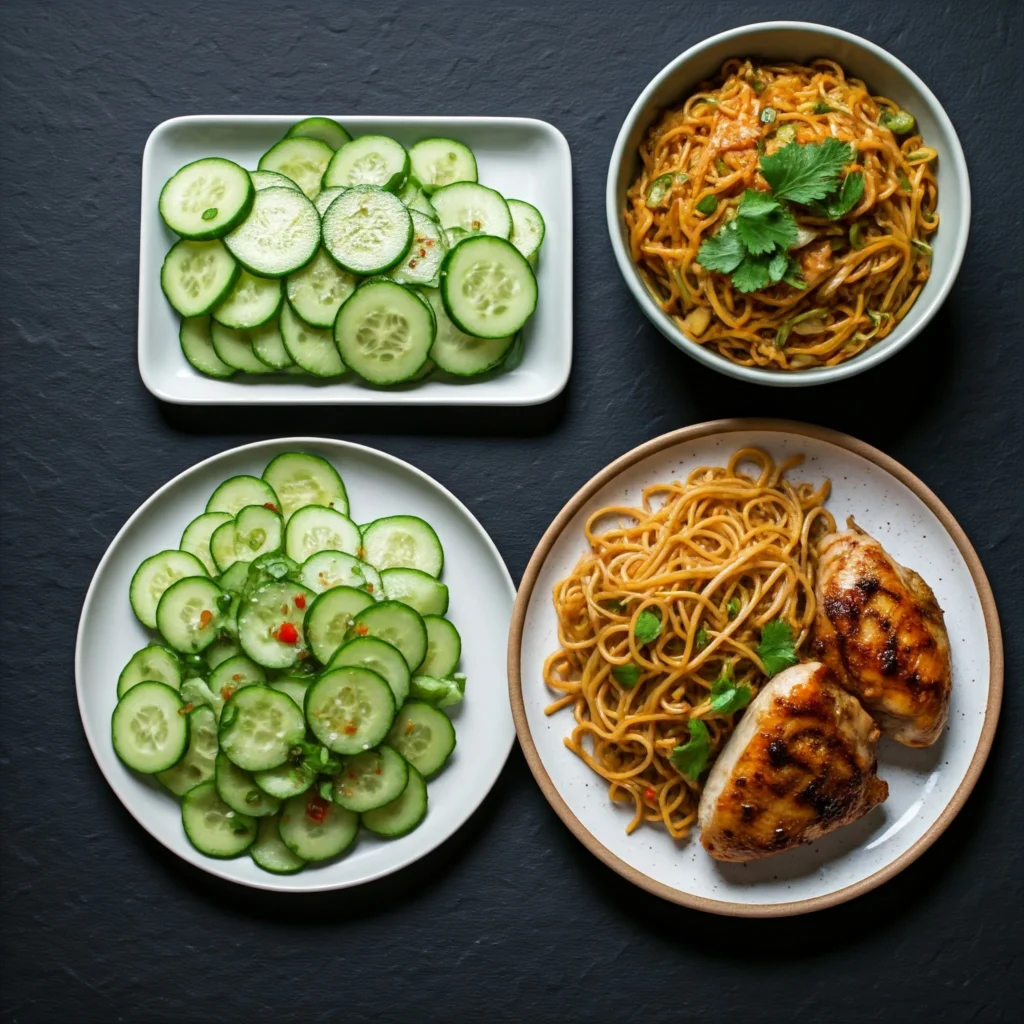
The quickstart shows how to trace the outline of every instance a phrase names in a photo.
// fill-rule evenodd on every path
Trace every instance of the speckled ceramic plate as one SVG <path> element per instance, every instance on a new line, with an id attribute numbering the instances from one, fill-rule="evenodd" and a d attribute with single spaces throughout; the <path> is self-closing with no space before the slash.
<path id="1" fill-rule="evenodd" d="M 999 714 L 1003 677 L 1002 647 L 997 613 L 986 575 L 968 539 L 940 500 L 906 469 L 874 448 L 845 435 L 815 427 L 777 421 L 729 420 L 693 426 L 659 437 L 619 458 L 585 485 L 568 503 L 542 538 L 523 577 L 513 617 L 508 656 L 510 692 L 518 735 L 531 768 L 547 799 L 575 835 L 600 859 L 629 880 L 659 896 L 696 909 L 738 916 L 784 916 L 824 908 L 862 894 L 897 874 L 934 842 L 968 798 L 990 749 Z M 645 485 L 684 477 L 700 464 L 722 464 L 735 449 L 749 444 L 765 448 L 778 460 L 802 452 L 807 460 L 793 476 L 813 480 L 830 477 L 833 490 L 827 506 L 840 524 L 852 513 L 860 526 L 878 538 L 897 561 L 916 570 L 930 583 L 944 612 L 952 648 L 954 683 L 948 727 L 939 741 L 929 749 L 912 750 L 885 739 L 878 745 L 879 775 L 889 783 L 889 800 L 856 823 L 836 831 L 818 843 L 745 865 L 717 863 L 706 854 L 696 837 L 677 843 L 658 827 L 646 826 L 627 836 L 625 829 L 633 811 L 609 801 L 606 784 L 562 744 L 572 725 L 571 707 L 546 717 L 544 709 L 554 697 L 543 683 L 542 662 L 557 646 L 556 619 L 551 600 L 552 586 L 569 572 L 584 549 L 583 523 L 592 510 L 611 503 L 636 504 Z"/>

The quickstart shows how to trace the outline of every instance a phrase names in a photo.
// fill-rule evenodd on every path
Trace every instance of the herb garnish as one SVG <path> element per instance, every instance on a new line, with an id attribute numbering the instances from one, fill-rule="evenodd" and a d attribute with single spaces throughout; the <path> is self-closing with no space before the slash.
<path id="1" fill-rule="evenodd" d="M 752 691 L 749 685 L 742 683 L 737 684 L 733 676 L 732 662 L 727 662 L 719 676 L 712 685 L 710 693 L 710 703 L 713 711 L 723 714 L 733 714 L 745 707 L 751 701 Z"/>
<path id="2" fill-rule="evenodd" d="M 762 630 L 760 643 L 757 649 L 757 653 L 764 666 L 769 677 L 798 662 L 795 646 L 795 640 L 792 628 L 785 620 L 777 619 L 766 623 Z"/>
<path id="3" fill-rule="evenodd" d="M 611 668 L 611 674 L 614 680 L 622 686 L 626 688 L 633 688 L 639 680 L 641 673 L 640 667 L 632 663 L 624 665 L 616 665 Z"/>
<path id="4" fill-rule="evenodd" d="M 662 627 L 661 618 L 653 611 L 646 609 L 638 615 L 633 631 L 636 642 L 641 645 L 650 643 L 660 635 Z"/>
<path id="5" fill-rule="evenodd" d="M 689 719 L 688 724 L 690 738 L 686 743 L 675 747 L 670 756 L 672 763 L 681 774 L 695 781 L 705 768 L 710 751 L 710 735 L 704 722 L 699 719 Z"/>

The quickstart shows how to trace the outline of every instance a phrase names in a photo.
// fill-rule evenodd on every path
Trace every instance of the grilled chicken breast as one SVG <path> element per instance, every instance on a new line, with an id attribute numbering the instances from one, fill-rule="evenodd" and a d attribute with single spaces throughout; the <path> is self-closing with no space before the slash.
<path id="1" fill-rule="evenodd" d="M 888 797 L 888 786 L 876 776 L 875 748 L 880 731 L 856 699 L 842 689 L 825 666 L 813 662 L 794 666 L 775 676 L 752 701 L 712 767 L 698 807 L 702 845 L 717 860 L 741 862 L 755 860 L 807 843 L 858 819 Z"/>
<path id="2" fill-rule="evenodd" d="M 887 554 L 879 542 L 859 528 L 850 517 L 847 531 L 828 534 L 820 542 L 816 590 L 817 610 L 810 652 L 832 670 L 841 684 L 858 698 L 886 735 L 909 747 L 928 747 L 940 736 L 947 717 L 951 690 L 951 655 L 943 614 L 928 584 L 915 572 L 899 565 Z"/>

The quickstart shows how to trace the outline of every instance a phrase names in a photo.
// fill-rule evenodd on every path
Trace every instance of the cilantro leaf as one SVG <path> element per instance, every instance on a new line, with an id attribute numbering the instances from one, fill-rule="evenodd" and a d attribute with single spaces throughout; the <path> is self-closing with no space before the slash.
<path id="1" fill-rule="evenodd" d="M 702 625 L 697 632 L 695 639 L 695 650 L 699 651 L 706 647 L 710 641 L 710 638 L 706 627 Z"/>
<path id="2" fill-rule="evenodd" d="M 781 251 L 773 255 L 768 265 L 768 274 L 772 283 L 777 283 L 782 280 L 790 267 L 791 259 L 786 251 Z"/>
<path id="3" fill-rule="evenodd" d="M 611 674 L 614 680 L 624 687 L 631 688 L 636 685 L 641 675 L 641 671 L 640 667 L 634 664 L 628 664 L 624 665 L 616 665 L 612 667 Z"/>
<path id="4" fill-rule="evenodd" d="M 649 609 L 644 609 L 637 618 L 634 628 L 634 637 L 639 645 L 649 644 L 660 635 L 662 628 L 662 622 L 659 616 Z"/>
<path id="5" fill-rule="evenodd" d="M 699 719 L 689 719 L 688 724 L 690 738 L 686 743 L 675 747 L 671 753 L 670 758 L 673 764 L 681 774 L 695 781 L 705 768 L 710 750 L 710 735 L 704 722 Z"/>
<path id="6" fill-rule="evenodd" d="M 732 282 L 737 291 L 747 293 L 762 290 L 770 284 L 770 277 L 768 269 L 770 260 L 747 255 L 732 274 Z"/>
<path id="7" fill-rule="evenodd" d="M 735 270 L 742 260 L 746 250 L 742 240 L 733 226 L 729 225 L 704 241 L 698 251 L 697 260 L 707 271 L 716 271 L 728 274 Z"/>
<path id="8" fill-rule="evenodd" d="M 726 663 L 725 667 L 712 685 L 710 695 L 711 710 L 723 714 L 733 714 L 745 707 L 750 702 L 752 695 L 752 690 L 746 683 L 737 684 L 733 676 L 732 663 Z"/>
<path id="9" fill-rule="evenodd" d="M 831 220 L 837 220 L 847 215 L 860 200 L 863 194 L 864 186 L 863 174 L 859 172 L 852 172 L 844 178 L 841 186 L 835 193 L 830 195 L 822 202 L 813 204 L 812 208 L 814 212 Z"/>
<path id="10" fill-rule="evenodd" d="M 787 211 L 779 208 L 768 214 L 749 217 L 743 214 L 741 205 L 741 212 L 735 222 L 738 233 L 750 254 L 759 255 L 770 253 L 778 246 L 784 251 L 796 242 L 798 230 L 794 217 Z"/>
<path id="11" fill-rule="evenodd" d="M 801 145 L 793 141 L 770 156 L 761 157 L 759 168 L 777 200 L 784 199 L 803 204 L 823 199 L 836 189 L 842 169 L 854 160 L 854 147 L 831 137 L 822 142 Z"/>
<path id="12" fill-rule="evenodd" d="M 783 276 L 783 281 L 791 286 L 800 290 L 805 290 L 807 285 L 803 278 L 801 265 L 796 259 L 790 258 L 788 268 Z"/>
<path id="13" fill-rule="evenodd" d="M 764 665 L 768 676 L 771 677 L 786 668 L 797 663 L 798 659 L 795 648 L 795 640 L 792 628 L 785 620 L 776 619 L 766 623 L 762 629 L 760 642 L 756 652 Z"/>
<path id="14" fill-rule="evenodd" d="M 738 614 L 741 608 L 741 604 L 740 599 L 735 597 L 727 601 L 726 610 L 729 620 L 734 619 Z"/>
<path id="15" fill-rule="evenodd" d="M 756 218 L 769 215 L 781 209 L 780 203 L 775 196 L 770 193 L 752 189 L 747 189 L 742 196 L 738 211 L 739 216 L 747 218 Z"/>

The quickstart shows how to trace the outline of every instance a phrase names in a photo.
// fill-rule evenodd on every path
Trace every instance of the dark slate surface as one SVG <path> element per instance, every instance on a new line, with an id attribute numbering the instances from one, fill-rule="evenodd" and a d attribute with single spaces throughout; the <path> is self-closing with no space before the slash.
<path id="1" fill-rule="evenodd" d="M 293 3 L 8 3 L 0 7 L 0 174 L 3 412 L 3 620 L 2 1017 L 11 1021 L 719 1020 L 1005 1020 L 1019 1008 L 1021 877 L 1021 526 L 1019 468 L 1022 387 L 1020 161 L 1022 9 L 1018 3 L 763 2 L 500 5 Z M 409 459 L 461 495 L 491 532 L 517 580 L 543 528 L 575 489 L 613 457 L 666 429 L 729 415 L 780 415 L 822 424 L 862 436 L 916 471 L 946 502 L 976 544 L 998 597 L 1007 643 L 1007 692 L 1001 732 L 977 790 L 945 836 L 905 874 L 857 902 L 806 919 L 751 923 L 706 917 L 647 897 L 604 868 L 573 839 L 546 804 L 516 749 L 492 796 L 458 835 L 416 867 L 362 890 L 304 899 L 261 894 L 223 884 L 177 861 L 138 827 L 104 784 L 84 741 L 75 702 L 72 655 L 79 608 L 96 562 L 126 517 L 159 485 L 200 459 L 242 442 L 297 432 L 352 438 Z M 139 183 L 142 145 L 157 122 L 192 112 L 299 111 L 534 115 L 558 125 L 572 146 L 576 200 L 576 362 L 566 395 L 543 409 L 392 414 L 367 429 L 365 414 L 338 410 L 204 411 L 163 407 L 143 390 L 134 361 Z M 614 135 L 631 102 L 658 68 L 705 34 L 770 16 L 830 21 L 885 45 L 927 79 L 951 114 L 968 155 L 976 202 L 969 253 L 953 295 L 933 327 L 893 361 L 844 385 L 794 392 L 744 386 L 703 369 L 668 345 L 643 319 L 616 272 L 604 228 L 603 180 Z"/>

